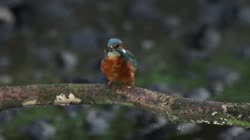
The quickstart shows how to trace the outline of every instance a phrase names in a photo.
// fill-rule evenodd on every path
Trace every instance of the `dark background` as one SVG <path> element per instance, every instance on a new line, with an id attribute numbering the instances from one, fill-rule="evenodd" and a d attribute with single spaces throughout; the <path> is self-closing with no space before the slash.
<path id="1" fill-rule="evenodd" d="M 136 85 L 142 87 L 163 92 L 173 91 L 173 95 L 202 100 L 211 100 L 237 102 L 250 102 L 250 38 L 250 1 L 246 0 L 117 0 L 0 0 L 0 85 L 18 85 L 50 83 L 105 83 L 105 79 L 100 70 L 100 63 L 108 38 L 117 37 L 122 39 L 126 48 L 133 52 L 138 61 L 139 65 L 136 75 Z M 19 108 L 0 112 L 0 140 L 30 139 L 34 140 L 71 139 L 88 139 L 99 140 L 122 139 L 126 140 L 139 139 L 179 140 L 183 139 L 198 140 L 208 140 L 212 139 L 225 140 L 250 140 L 250 131 L 239 127 L 234 127 L 206 125 L 201 125 L 193 123 L 172 123 L 165 118 L 132 108 L 110 105 L 99 106 L 81 105 L 82 106 Z"/>

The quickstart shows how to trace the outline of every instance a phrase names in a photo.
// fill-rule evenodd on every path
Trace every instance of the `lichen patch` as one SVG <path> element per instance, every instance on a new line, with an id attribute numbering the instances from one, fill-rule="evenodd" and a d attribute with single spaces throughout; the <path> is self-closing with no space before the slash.
<path id="1" fill-rule="evenodd" d="M 216 115 L 218 112 L 217 113 L 216 111 L 212 113 L 212 116 Z"/>
<path id="2" fill-rule="evenodd" d="M 223 112 L 227 112 L 227 106 L 226 105 L 222 105 Z"/>
<path id="3" fill-rule="evenodd" d="M 220 124 L 218 121 L 214 121 L 213 124 L 217 125 L 221 125 Z"/>
<path id="4" fill-rule="evenodd" d="M 193 122 L 199 123 L 203 123 L 210 124 L 210 122 L 206 120 L 198 120 Z"/>
<path id="5" fill-rule="evenodd" d="M 213 124 L 218 125 L 223 125 L 227 124 L 227 123 L 226 119 L 225 121 L 214 121 Z"/>
<path id="6" fill-rule="evenodd" d="M 22 105 L 25 106 L 35 105 L 37 102 L 36 98 L 35 100 L 28 100 L 23 102 Z"/>
<path id="7" fill-rule="evenodd" d="M 81 99 L 76 97 L 74 94 L 70 93 L 67 98 L 65 95 L 66 94 L 61 94 L 55 97 L 57 98 L 54 100 L 54 104 L 59 105 L 67 105 L 71 103 L 80 103 L 81 101 Z"/>

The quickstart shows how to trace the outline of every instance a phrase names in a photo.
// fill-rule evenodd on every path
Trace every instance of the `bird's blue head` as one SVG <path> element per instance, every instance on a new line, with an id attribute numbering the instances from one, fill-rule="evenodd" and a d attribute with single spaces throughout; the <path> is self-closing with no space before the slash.
<path id="1" fill-rule="evenodd" d="M 107 45 L 109 49 L 115 49 L 115 48 L 120 46 L 120 44 L 121 46 L 123 42 L 121 42 L 123 41 L 117 38 L 112 38 L 110 39 L 109 40 Z"/>

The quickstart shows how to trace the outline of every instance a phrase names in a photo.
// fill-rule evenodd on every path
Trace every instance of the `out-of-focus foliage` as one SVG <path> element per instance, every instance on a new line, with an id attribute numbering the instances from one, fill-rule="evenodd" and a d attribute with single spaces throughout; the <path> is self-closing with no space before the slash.
<path id="1" fill-rule="evenodd" d="M 194 1 L 172 0 L 126 0 L 122 1 L 110 0 L 19 0 L 0 0 L 0 85 L 17 85 L 60 82 L 73 83 L 106 82 L 99 66 L 107 40 L 111 37 L 118 37 L 122 39 L 127 49 L 131 50 L 137 58 L 139 65 L 136 75 L 136 85 L 163 92 L 173 91 L 173 95 L 202 100 L 213 100 L 237 102 L 249 102 L 250 66 L 250 3 L 246 0 L 198 0 Z M 249 130 L 237 127 L 224 127 L 193 124 L 173 124 L 163 117 L 155 116 L 149 112 L 117 106 L 84 106 L 29 108 L 8 110 L 0 113 L 0 139 L 33 139 L 37 140 L 68 139 L 159 139 L 220 139 L 224 140 L 233 139 L 248 139 L 250 134 Z"/>

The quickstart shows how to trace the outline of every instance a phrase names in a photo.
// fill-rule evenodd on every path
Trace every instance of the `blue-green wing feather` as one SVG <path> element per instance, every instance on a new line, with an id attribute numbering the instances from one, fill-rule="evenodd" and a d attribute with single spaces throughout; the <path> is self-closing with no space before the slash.
<path id="1" fill-rule="evenodd" d="M 125 51 L 127 52 L 125 52 L 120 49 L 116 51 L 122 55 L 120 56 L 123 56 L 126 62 L 130 61 L 134 66 L 136 69 L 137 67 L 137 62 L 133 54 L 127 50 Z"/>
<path id="2" fill-rule="evenodd" d="M 125 54 L 127 54 L 129 59 L 128 60 L 129 62 L 130 60 L 136 69 L 137 67 L 137 62 L 133 54 L 129 51 L 127 51 L 127 53 Z"/>

